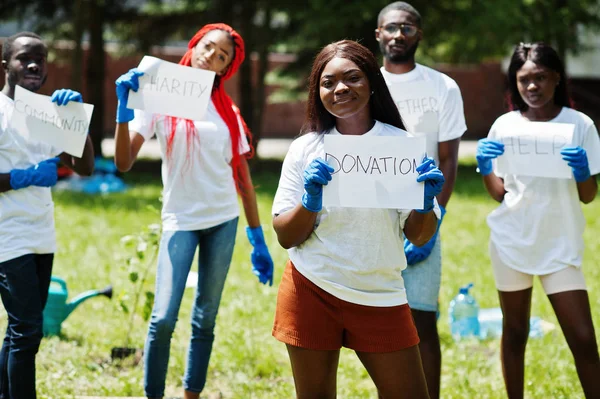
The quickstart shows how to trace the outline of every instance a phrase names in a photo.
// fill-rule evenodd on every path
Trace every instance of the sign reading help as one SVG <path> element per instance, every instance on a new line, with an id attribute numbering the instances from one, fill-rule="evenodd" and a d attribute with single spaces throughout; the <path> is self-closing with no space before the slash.
<path id="1" fill-rule="evenodd" d="M 511 126 L 511 131 L 498 131 L 497 139 L 505 145 L 504 154 L 496 159 L 498 173 L 551 178 L 562 178 L 567 179 L 572 178 L 572 170 L 562 158 L 560 153 L 563 148 L 571 145 L 573 139 L 574 125 L 561 123 L 539 122 L 525 122 L 516 126 Z"/>
<path id="2" fill-rule="evenodd" d="M 362 136 L 326 135 L 324 139 L 325 159 L 334 169 L 332 180 L 324 187 L 323 202 L 324 206 L 334 206 L 364 208 L 411 209 L 423 209 L 424 185 L 416 181 L 418 174 L 416 167 L 421 164 L 425 151 L 425 139 L 412 137 L 380 136 L 376 137 Z"/>

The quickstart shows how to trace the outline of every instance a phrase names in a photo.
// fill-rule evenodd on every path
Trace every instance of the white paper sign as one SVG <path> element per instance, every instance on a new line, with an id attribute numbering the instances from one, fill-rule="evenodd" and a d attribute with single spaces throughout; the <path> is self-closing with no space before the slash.
<path id="1" fill-rule="evenodd" d="M 42 95 L 31 92 L 17 85 L 15 89 L 14 106 L 10 124 L 13 129 L 26 139 L 30 141 L 40 141 L 58 148 L 78 158 L 82 156 L 89 128 L 94 106 L 90 104 L 75 102 L 70 102 L 66 105 L 60 106 L 50 101 L 50 96 Z"/>
<path id="2" fill-rule="evenodd" d="M 559 153 L 563 148 L 571 145 L 573 139 L 574 125 L 572 124 L 541 122 L 527 122 L 511 127 L 511 132 L 498 132 L 500 141 L 505 145 L 504 154 L 497 158 L 497 169 L 500 174 L 510 174 L 527 176 L 569 179 L 573 177 L 571 169 Z"/>
<path id="3" fill-rule="evenodd" d="M 327 163 L 334 168 L 332 179 L 324 188 L 323 205 L 332 206 L 367 208 L 414 209 L 423 209 L 424 195 L 424 184 L 415 182 L 418 174 L 415 169 L 422 161 L 425 151 L 425 142 L 424 138 L 384 136 L 373 137 L 362 136 L 325 135 L 324 142 Z"/>
<path id="4" fill-rule="evenodd" d="M 144 56 L 138 67 L 145 74 L 139 77 L 140 89 L 136 92 L 130 91 L 127 104 L 128 108 L 144 110 L 148 112 L 194 120 L 202 120 L 208 106 L 215 77 L 215 72 L 180 65 L 149 56 Z"/>
<path id="5" fill-rule="evenodd" d="M 421 82 L 399 83 L 394 83 L 388 86 L 393 99 L 401 115 L 403 121 L 408 131 L 416 135 L 437 133 L 439 129 L 438 111 L 439 111 L 438 97 L 433 84 L 427 81 L 419 81 Z"/>

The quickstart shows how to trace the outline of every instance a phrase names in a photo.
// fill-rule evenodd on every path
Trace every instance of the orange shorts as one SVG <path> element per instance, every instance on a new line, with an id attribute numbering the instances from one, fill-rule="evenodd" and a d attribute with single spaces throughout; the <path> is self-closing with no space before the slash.
<path id="1" fill-rule="evenodd" d="M 361 352 L 393 352 L 419 344 L 419 339 L 412 315 L 408 304 L 390 307 L 380 307 L 366 306 L 343 301 L 321 289 L 305 277 L 288 261 L 279 288 L 274 324 L 272 332 L 273 336 L 280 341 L 290 345 L 313 350 L 339 350 L 342 346 Z"/>

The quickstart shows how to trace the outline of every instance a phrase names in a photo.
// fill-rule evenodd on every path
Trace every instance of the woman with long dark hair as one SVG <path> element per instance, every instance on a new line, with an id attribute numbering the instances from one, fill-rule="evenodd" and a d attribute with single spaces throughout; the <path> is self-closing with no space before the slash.
<path id="1" fill-rule="evenodd" d="M 509 93 L 512 110 L 498 118 L 493 125 L 487 138 L 479 141 L 477 151 L 478 165 L 488 194 L 502 204 L 487 217 L 490 230 L 490 255 L 503 314 L 503 330 L 501 342 L 501 356 L 505 383 L 509 398 L 523 398 L 524 388 L 524 355 L 528 337 L 533 277 L 538 277 L 552 305 L 573 355 L 583 391 L 588 398 L 600 398 L 600 361 L 584 276 L 581 269 L 584 249 L 583 234 L 585 222 L 580 203 L 589 204 L 597 195 L 597 183 L 594 175 L 600 172 L 600 142 L 596 127 L 588 116 L 571 108 L 563 63 L 554 49 L 545 43 L 521 44 L 514 50 L 508 71 Z M 491 161 L 504 153 L 503 136 L 513 134 L 516 129 L 527 131 L 532 122 L 537 122 L 574 125 L 573 142 L 561 151 L 562 158 L 571 167 L 573 179 L 544 178 L 512 174 L 500 174 Z"/>
<path id="2" fill-rule="evenodd" d="M 120 171 L 126 171 L 131 168 L 143 143 L 156 134 L 160 145 L 162 158 L 163 200 L 162 218 L 163 230 L 159 251 L 155 298 L 144 354 L 145 372 L 145 394 L 151 398 L 163 397 L 170 350 L 170 344 L 190 268 L 197 248 L 199 248 L 198 283 L 192 317 L 192 333 L 184 379 L 184 399 L 197 398 L 204 387 L 214 336 L 214 328 L 222 292 L 234 249 L 239 213 L 236 190 L 240 193 L 248 225 L 246 233 L 254 249 L 251 256 L 254 273 L 262 283 L 272 283 L 273 264 L 265 243 L 257 209 L 256 198 L 246 158 L 252 154 L 248 139 L 249 133 L 238 109 L 224 90 L 223 83 L 237 71 L 245 56 L 244 43 L 240 35 L 227 24 L 209 24 L 200 29 L 188 44 L 188 50 L 179 64 L 215 72 L 216 76 L 208 108 L 202 121 L 194 121 L 130 110 L 126 107 L 129 90 L 137 91 L 142 72 L 134 69 L 123 75 L 115 82 L 118 99 L 115 162 Z"/>
<path id="3" fill-rule="evenodd" d="M 382 398 L 427 398 L 428 394 L 418 348 L 418 336 L 407 302 L 401 272 L 406 266 L 403 245 L 403 234 L 416 245 L 423 245 L 435 232 L 440 214 L 435 197 L 441 190 L 444 180 L 443 175 L 429 157 L 417 168 L 419 180 L 425 183 L 424 209 L 415 210 L 349 208 L 322 206 L 323 187 L 331 180 L 333 169 L 324 160 L 324 135 L 408 136 L 373 54 L 359 43 L 346 40 L 327 45 L 317 56 L 311 71 L 306 119 L 301 136 L 293 142 L 286 156 L 273 206 L 273 224 L 280 244 L 289 251 L 289 259 L 279 289 L 273 335 L 287 345 L 298 398 L 334 398 L 336 394 L 336 374 L 341 346 L 353 349 L 369 373 Z"/>

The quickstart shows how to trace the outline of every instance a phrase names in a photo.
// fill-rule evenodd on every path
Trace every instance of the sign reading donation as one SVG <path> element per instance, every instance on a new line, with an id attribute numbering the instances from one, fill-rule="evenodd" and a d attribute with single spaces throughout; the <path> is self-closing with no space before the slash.
<path id="1" fill-rule="evenodd" d="M 94 105 L 76 102 L 70 102 L 66 105 L 60 106 L 50 100 L 49 96 L 34 93 L 17 85 L 15 89 L 14 106 L 10 124 L 19 134 L 28 140 L 46 143 L 58 148 L 78 158 L 82 156 L 94 107 Z"/>
<path id="2" fill-rule="evenodd" d="M 323 205 L 334 206 L 364 208 L 419 209 L 423 207 L 424 197 L 424 185 L 416 181 L 418 174 L 416 167 L 421 164 L 425 151 L 425 142 L 424 138 L 384 136 L 362 136 L 325 135 L 324 140 L 326 162 L 334 169 L 331 181 L 324 188 Z"/>
<path id="3" fill-rule="evenodd" d="M 128 108 L 144 110 L 148 112 L 194 120 L 200 120 L 204 117 L 210 98 L 215 76 L 215 72 L 180 65 L 149 56 L 144 56 L 138 67 L 145 74 L 139 77 L 140 89 L 136 92 L 130 91 L 127 104 Z"/>
<path id="4" fill-rule="evenodd" d="M 416 135 L 423 134 L 436 133 L 439 129 L 438 111 L 439 109 L 438 98 L 432 83 L 427 81 L 419 81 L 421 82 L 399 83 L 394 83 L 389 86 L 389 90 L 405 124 L 406 130 Z"/>
<path id="5" fill-rule="evenodd" d="M 505 144 L 504 155 L 497 157 L 497 168 L 499 173 L 539 177 L 558 178 L 572 178 L 572 170 L 562 158 L 560 151 L 565 147 L 571 146 L 574 129 L 574 124 L 539 122 L 526 122 L 515 126 L 510 126 L 511 132 L 499 132 L 499 140 Z"/>

